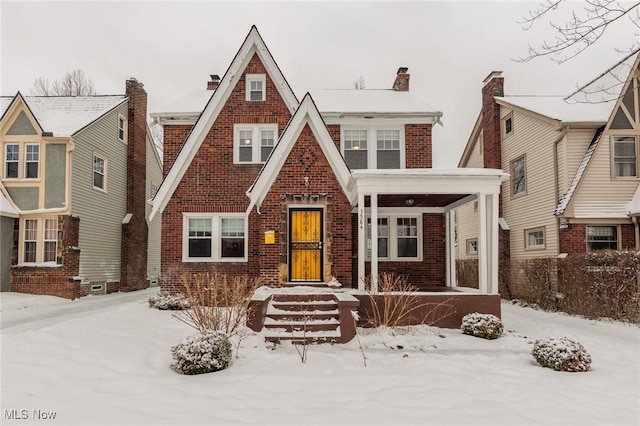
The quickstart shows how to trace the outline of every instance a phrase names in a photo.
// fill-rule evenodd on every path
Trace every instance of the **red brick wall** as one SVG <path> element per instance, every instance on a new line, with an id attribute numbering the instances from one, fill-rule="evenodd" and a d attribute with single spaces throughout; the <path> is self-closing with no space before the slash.
<path id="1" fill-rule="evenodd" d="M 635 250 L 636 246 L 635 237 L 635 229 L 633 224 L 620 224 L 621 232 L 621 250 Z"/>
<path id="2" fill-rule="evenodd" d="M 163 127 L 163 177 L 165 177 L 175 161 L 187 137 L 193 126 L 191 125 L 168 125 Z"/>
<path id="3" fill-rule="evenodd" d="M 13 266 L 11 271 L 12 279 L 10 291 L 24 293 L 50 295 L 72 299 L 86 295 L 86 291 L 81 288 L 79 281 L 72 279 L 78 276 L 80 252 L 77 247 L 80 219 L 74 216 L 59 216 L 59 237 L 58 244 L 59 250 L 58 265 L 53 267 L 33 266 Z"/>
<path id="4" fill-rule="evenodd" d="M 445 218 L 443 214 L 423 214 L 423 262 L 398 262 L 378 261 L 378 267 L 379 273 L 390 273 L 407 276 L 408 282 L 413 285 L 422 289 L 429 287 L 438 287 L 445 286 L 446 272 L 445 258 L 446 254 L 445 237 Z M 353 243 L 357 247 L 357 215 L 352 215 Z M 353 260 L 353 282 L 357 284 L 357 258 Z M 370 262 L 365 262 L 366 276 L 370 275 Z"/>
<path id="5" fill-rule="evenodd" d="M 161 251 L 162 270 L 160 282 L 163 288 L 180 285 L 180 276 L 186 273 L 214 271 L 221 271 L 232 274 L 257 273 L 258 259 L 254 256 L 259 253 L 251 244 L 254 238 L 249 238 L 249 262 L 236 264 L 222 263 L 182 263 L 182 234 L 183 212 L 244 212 L 248 206 L 248 199 L 245 193 L 253 182 L 261 167 L 261 164 L 233 164 L 234 123 L 278 123 L 278 136 L 282 133 L 291 116 L 290 112 L 258 56 L 254 55 L 205 139 L 165 209 L 162 216 L 163 245 Z M 266 101 L 245 101 L 245 73 L 254 74 L 266 74 Z M 179 127 L 167 126 L 165 137 L 176 138 L 183 129 Z M 249 227 L 252 237 L 256 237 L 255 222 L 259 219 L 252 214 L 249 221 Z M 174 147 L 178 146 L 177 139 L 171 144 L 168 161 L 177 154 Z"/>
<path id="6" fill-rule="evenodd" d="M 432 168 L 432 124 L 407 124 L 405 127 L 405 144 L 406 168 Z"/>
<path id="7" fill-rule="evenodd" d="M 147 124 L 146 120 L 147 112 L 147 94 L 142 84 L 133 79 L 126 81 L 126 93 L 129 97 L 128 110 L 127 180 L 127 213 L 133 214 L 128 223 L 122 225 L 121 267 L 120 290 L 125 291 L 139 290 L 148 287 L 147 272 L 148 228 L 145 215 L 146 201 L 146 150 Z"/>

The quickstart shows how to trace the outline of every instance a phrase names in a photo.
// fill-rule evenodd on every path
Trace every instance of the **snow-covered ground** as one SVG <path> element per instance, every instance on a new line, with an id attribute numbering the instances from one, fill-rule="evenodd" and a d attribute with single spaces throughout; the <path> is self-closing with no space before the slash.
<path id="1" fill-rule="evenodd" d="M 422 327 L 403 332 L 360 330 L 360 339 L 366 355 L 366 367 L 356 339 L 345 345 L 310 346 L 307 364 L 302 364 L 296 349 L 287 343 L 272 349 L 264 343 L 261 335 L 255 333 L 242 341 L 238 356 L 228 370 L 199 376 L 183 376 L 170 370 L 170 348 L 195 331 L 173 317 L 171 312 L 148 309 L 146 299 L 158 291 L 153 289 L 133 293 L 93 296 L 71 301 L 52 297 L 1 293 L 1 424 L 118 425 L 227 425 L 239 424 L 394 425 L 553 425 L 640 425 L 640 327 L 632 325 L 583 319 L 503 304 L 504 337 L 493 341 L 462 335 L 460 331 Z M 534 340 L 546 336 L 566 336 L 581 342 L 593 357 L 592 370 L 585 373 L 561 373 L 537 366 L 530 354 Z"/>

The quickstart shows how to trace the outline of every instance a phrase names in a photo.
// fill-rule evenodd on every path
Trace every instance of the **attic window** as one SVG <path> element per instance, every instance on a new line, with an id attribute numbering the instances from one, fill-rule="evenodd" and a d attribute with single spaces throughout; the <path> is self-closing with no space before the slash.
<path id="1" fill-rule="evenodd" d="M 266 99 L 265 94 L 266 78 L 266 74 L 246 74 L 246 101 L 263 101 Z"/>
<path id="2" fill-rule="evenodd" d="M 633 136 L 613 136 L 613 149 L 614 177 L 637 177 L 637 157 L 636 138 Z"/>

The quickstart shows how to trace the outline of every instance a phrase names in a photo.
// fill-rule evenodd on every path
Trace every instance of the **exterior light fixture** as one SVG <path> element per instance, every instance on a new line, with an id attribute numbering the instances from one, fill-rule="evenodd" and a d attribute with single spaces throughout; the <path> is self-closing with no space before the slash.
<path id="1" fill-rule="evenodd" d="M 412 206 L 416 203 L 415 202 L 414 198 L 405 198 L 404 203 L 405 201 L 405 206 Z"/>

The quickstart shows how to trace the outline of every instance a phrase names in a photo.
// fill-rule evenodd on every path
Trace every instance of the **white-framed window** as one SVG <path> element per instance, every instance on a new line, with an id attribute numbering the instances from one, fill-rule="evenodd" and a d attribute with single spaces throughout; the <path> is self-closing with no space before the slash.
<path id="1" fill-rule="evenodd" d="M 632 136 L 612 136 L 613 154 L 613 159 L 614 177 L 637 177 L 637 148 L 636 137 Z"/>
<path id="2" fill-rule="evenodd" d="M 268 157 L 275 146 L 277 139 L 277 124 L 262 124 L 258 125 L 236 124 L 234 127 L 234 163 L 263 163 Z"/>
<path id="3" fill-rule="evenodd" d="M 44 221 L 43 252 L 43 262 L 55 262 L 57 255 L 57 245 L 58 239 L 57 235 L 58 227 L 58 222 L 57 218 L 45 218 Z"/>
<path id="4" fill-rule="evenodd" d="M 476 255 L 478 251 L 477 248 L 477 238 L 473 238 L 471 239 L 467 239 L 466 242 L 466 253 L 469 255 Z"/>
<path id="5" fill-rule="evenodd" d="M 14 179 L 18 178 L 19 174 L 20 145 L 18 144 L 10 143 L 5 145 L 5 170 L 4 177 Z"/>
<path id="6" fill-rule="evenodd" d="M 266 74 L 246 74 L 246 101 L 264 101 L 266 98 Z"/>
<path id="7" fill-rule="evenodd" d="M 404 142 L 404 129 L 401 127 L 390 127 L 380 128 L 365 126 L 343 126 L 341 134 L 341 150 L 346 162 L 350 169 L 397 169 L 404 168 L 405 163 L 404 154 L 405 149 Z"/>
<path id="8" fill-rule="evenodd" d="M 513 133 L 514 129 L 513 112 L 510 112 L 507 116 L 502 119 L 502 134 L 503 138 L 505 138 L 509 136 Z"/>
<path id="9" fill-rule="evenodd" d="M 121 141 L 126 142 L 127 138 L 127 120 L 124 116 L 120 115 L 118 115 L 118 131 L 117 129 L 118 139 Z"/>
<path id="10" fill-rule="evenodd" d="M 399 215 L 385 215 L 378 218 L 378 259 L 385 261 L 413 261 L 422 259 L 422 250 L 420 242 L 422 239 L 422 221 L 420 215 L 409 215 L 401 214 Z M 367 219 L 367 259 L 371 260 L 371 220 L 369 216 Z"/>
<path id="11" fill-rule="evenodd" d="M 526 192 L 526 167 L 525 156 L 522 156 L 512 161 L 511 162 L 511 188 L 512 196 L 523 194 Z"/>
<path id="12" fill-rule="evenodd" d="M 23 245 L 23 263 L 35 263 L 37 260 L 37 249 L 38 227 L 38 219 L 25 219 L 24 222 Z"/>
<path id="13" fill-rule="evenodd" d="M 185 213 L 183 217 L 183 262 L 243 262 L 247 260 L 247 221 L 244 213 L 215 214 Z"/>
<path id="14" fill-rule="evenodd" d="M 545 249 L 545 230 L 543 226 L 538 228 L 534 228 L 525 230 L 525 249 Z"/>
<path id="15" fill-rule="evenodd" d="M 98 154 L 93 154 L 93 187 L 102 190 L 106 190 L 107 166 L 107 162 L 106 158 Z"/>
<path id="16" fill-rule="evenodd" d="M 39 175 L 40 152 L 40 148 L 39 144 L 26 144 L 25 147 L 26 152 L 25 159 L 25 179 L 37 179 Z"/>
<path id="17" fill-rule="evenodd" d="M 600 226 L 594 226 L 588 225 L 586 228 L 586 248 L 587 252 L 591 252 L 608 249 L 614 250 L 618 250 L 618 227 L 614 225 Z"/>

